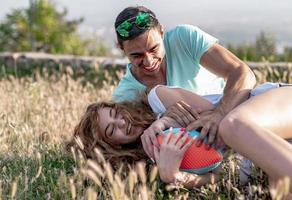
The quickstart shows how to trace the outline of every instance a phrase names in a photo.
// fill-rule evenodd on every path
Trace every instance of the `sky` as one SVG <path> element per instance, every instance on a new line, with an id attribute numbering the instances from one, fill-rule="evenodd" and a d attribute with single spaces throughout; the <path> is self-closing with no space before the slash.
<path id="1" fill-rule="evenodd" d="M 166 30 L 179 24 L 192 24 L 198 26 L 210 34 L 218 38 L 224 44 L 233 43 L 235 44 L 253 42 L 258 34 L 262 31 L 267 32 L 275 38 L 279 46 L 292 45 L 292 0 L 194 0 L 101 0 L 52 0 L 60 10 L 65 6 L 68 10 L 68 19 L 83 17 L 84 21 L 79 31 L 85 35 L 93 32 L 109 43 L 114 44 L 115 40 L 113 26 L 115 18 L 121 10 L 128 6 L 143 5 L 154 11 Z M 9 11 L 14 8 L 21 8 L 29 6 L 29 0 L 1 0 L 0 16 L 1 21 Z"/>

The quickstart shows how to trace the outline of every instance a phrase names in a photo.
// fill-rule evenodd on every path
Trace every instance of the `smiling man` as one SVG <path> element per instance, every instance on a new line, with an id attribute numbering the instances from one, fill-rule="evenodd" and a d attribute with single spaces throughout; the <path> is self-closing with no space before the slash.
<path id="1" fill-rule="evenodd" d="M 211 103 L 218 105 L 213 111 L 199 113 L 200 111 L 190 111 L 183 108 L 183 112 L 171 112 L 165 114 L 175 119 L 180 124 L 179 120 L 187 117 L 189 122 L 185 125 L 180 125 L 185 127 L 190 130 L 202 127 L 200 136 L 201 142 L 206 135 L 210 144 L 218 140 L 217 130 L 222 119 L 235 107 L 248 98 L 250 90 L 255 86 L 255 79 L 254 75 L 248 66 L 225 48 L 218 44 L 218 40 L 197 27 L 190 25 L 180 25 L 164 33 L 163 28 L 153 12 L 147 8 L 142 6 L 125 8 L 117 17 L 115 23 L 115 29 L 119 46 L 128 58 L 130 62 L 127 66 L 126 73 L 120 82 L 113 95 L 113 100 L 117 102 L 134 100 L 148 88 L 151 88 L 157 85 L 163 85 L 180 87 L 200 95 L 224 93 L 222 99 L 213 99 Z M 142 134 L 142 142 L 147 146 L 151 146 L 156 142 L 155 135 Z"/>
<path id="2" fill-rule="evenodd" d="M 113 95 L 114 101 L 118 102 L 135 99 L 137 95 L 145 90 L 159 84 L 173 86 L 178 86 L 188 90 L 194 92 L 204 95 L 210 93 L 221 93 L 225 84 L 223 79 L 216 75 L 223 76 L 218 71 L 220 68 L 216 66 L 217 70 L 210 69 L 201 66 L 201 57 L 212 47 L 217 45 L 218 40 L 194 26 L 188 25 L 180 25 L 166 32 L 165 33 L 162 26 L 158 21 L 153 12 L 143 6 L 138 7 L 131 7 L 127 8 L 120 13 L 116 20 L 115 27 L 119 46 L 128 58 L 130 62 L 127 66 L 126 73 L 120 82 Z M 210 70 L 215 73 L 207 71 Z"/>

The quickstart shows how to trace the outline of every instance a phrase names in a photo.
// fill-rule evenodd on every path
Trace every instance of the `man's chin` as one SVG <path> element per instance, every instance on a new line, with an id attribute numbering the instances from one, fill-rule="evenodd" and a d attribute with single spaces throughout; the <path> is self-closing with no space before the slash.
<path id="1" fill-rule="evenodd" d="M 146 73 L 152 73 L 158 71 L 160 68 L 160 63 L 157 63 L 154 67 L 148 68 L 143 68 L 143 71 Z"/>

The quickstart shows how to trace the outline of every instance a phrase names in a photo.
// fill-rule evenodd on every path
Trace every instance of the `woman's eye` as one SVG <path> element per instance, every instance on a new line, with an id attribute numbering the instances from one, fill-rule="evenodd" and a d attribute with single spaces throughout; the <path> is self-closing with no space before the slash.
<path id="1" fill-rule="evenodd" d="M 114 113 L 113 114 L 114 118 L 116 118 L 118 113 L 116 109 L 114 109 Z"/>
<path id="2" fill-rule="evenodd" d="M 113 125 L 109 125 L 111 126 L 109 127 L 107 132 L 108 132 L 107 136 L 110 137 L 113 135 L 114 129 Z"/>

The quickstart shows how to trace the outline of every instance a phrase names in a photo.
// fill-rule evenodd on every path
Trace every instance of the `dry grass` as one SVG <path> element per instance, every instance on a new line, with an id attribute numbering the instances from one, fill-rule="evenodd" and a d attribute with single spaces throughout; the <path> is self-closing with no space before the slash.
<path id="1" fill-rule="evenodd" d="M 270 199 L 266 176 L 258 170 L 252 175 L 250 185 L 240 187 L 238 177 L 238 166 L 235 159 L 231 155 L 225 162 L 221 181 L 215 184 L 211 184 L 201 188 L 192 190 L 187 190 L 183 188 L 174 188 L 161 183 L 157 177 L 157 167 L 151 166 L 145 173 L 145 167 L 141 163 L 129 170 L 121 169 L 113 173 L 111 166 L 102 159 L 102 155 L 96 152 L 100 162 L 86 161 L 78 153 L 72 150 L 72 154 L 65 153 L 63 148 L 65 142 L 70 136 L 81 114 L 89 103 L 104 100 L 109 100 L 114 87 L 106 83 L 100 89 L 90 84 L 82 85 L 80 80 L 73 80 L 70 76 L 65 74 L 60 77 L 42 77 L 17 79 L 12 77 L 6 77 L 0 81 L 0 199 L 105 199 L 224 199 Z M 281 191 L 275 186 L 271 190 L 274 197 L 281 195 L 286 190 Z"/>

